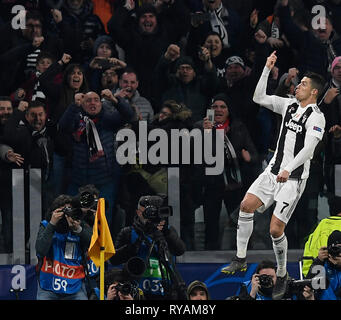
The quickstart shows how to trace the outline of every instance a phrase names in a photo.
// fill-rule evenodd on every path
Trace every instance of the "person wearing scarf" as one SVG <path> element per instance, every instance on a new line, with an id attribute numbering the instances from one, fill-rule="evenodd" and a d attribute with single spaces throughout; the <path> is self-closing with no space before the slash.
<path id="1" fill-rule="evenodd" d="M 68 194 L 75 196 L 78 192 L 78 188 L 87 184 L 94 184 L 100 193 L 100 197 L 106 198 L 108 205 L 106 211 L 108 224 L 110 225 L 112 221 L 112 210 L 115 206 L 115 201 L 121 169 L 116 160 L 115 151 L 115 142 L 114 135 L 117 130 L 132 119 L 133 115 L 133 110 L 129 104 L 123 99 L 124 93 L 121 91 L 114 96 L 109 89 L 102 91 L 101 97 L 112 101 L 115 105 L 116 110 L 114 112 L 103 106 L 100 96 L 95 92 L 86 92 L 80 105 L 72 104 L 65 111 L 59 122 L 61 132 L 72 136 L 73 143 L 72 148 L 71 180 L 68 189 Z"/>
<path id="2" fill-rule="evenodd" d="M 195 124 L 205 130 L 213 130 L 213 141 L 215 141 L 215 130 L 224 130 L 224 170 L 222 174 L 217 176 L 203 176 L 203 205 L 205 225 L 205 245 L 207 250 L 216 250 L 220 249 L 219 226 L 220 213 L 222 208 L 222 201 L 224 201 L 229 217 L 238 206 L 243 195 L 243 191 L 252 181 L 252 176 L 256 176 L 254 164 L 257 162 L 258 154 L 245 125 L 239 120 L 232 117 L 229 111 L 231 104 L 225 94 L 218 94 L 213 97 L 210 107 L 215 111 L 214 124 L 206 118 L 202 121 Z M 213 153 L 215 147 L 213 143 Z"/>

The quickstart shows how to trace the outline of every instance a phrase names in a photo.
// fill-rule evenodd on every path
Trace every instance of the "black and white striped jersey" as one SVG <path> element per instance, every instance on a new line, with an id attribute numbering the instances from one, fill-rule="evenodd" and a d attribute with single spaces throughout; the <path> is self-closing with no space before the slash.
<path id="1" fill-rule="evenodd" d="M 307 135 L 313 136 L 321 140 L 324 134 L 325 120 L 323 113 L 319 109 L 316 104 L 310 104 L 303 108 L 300 105 L 296 98 L 284 98 L 276 96 L 271 96 L 272 102 L 272 109 L 273 111 L 282 115 L 282 123 L 275 153 L 266 170 L 270 170 L 273 174 L 277 175 L 282 171 L 286 169 L 294 159 L 297 154 L 302 150 L 305 145 Z M 304 163 L 293 170 L 290 175 L 290 179 L 294 178 L 299 179 L 304 179 L 308 178 L 309 174 L 310 163 L 311 157 L 304 162 Z"/>

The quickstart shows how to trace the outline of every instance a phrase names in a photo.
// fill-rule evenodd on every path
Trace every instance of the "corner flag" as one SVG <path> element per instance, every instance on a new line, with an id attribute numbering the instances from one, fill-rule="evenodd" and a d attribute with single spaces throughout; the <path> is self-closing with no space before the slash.
<path id="1" fill-rule="evenodd" d="M 89 256 L 94 263 L 98 267 L 102 267 L 101 262 L 101 250 L 104 255 L 104 259 L 103 263 L 115 254 L 115 250 L 110 231 L 107 222 L 105 215 L 105 201 L 103 197 L 98 200 L 97 210 L 93 227 L 93 232 L 90 245 L 88 251 Z"/>

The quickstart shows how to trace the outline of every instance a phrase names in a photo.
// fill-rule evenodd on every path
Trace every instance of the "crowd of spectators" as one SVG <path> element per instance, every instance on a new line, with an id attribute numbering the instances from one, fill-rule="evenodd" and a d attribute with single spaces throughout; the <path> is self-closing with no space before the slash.
<path id="1" fill-rule="evenodd" d="M 221 209 L 224 203 L 227 214 L 227 223 L 235 229 L 235 214 L 244 193 L 272 157 L 280 120 L 265 108 L 252 101 L 253 94 L 267 57 L 275 49 L 278 57 L 276 66 L 272 69 L 267 88 L 269 94 L 292 96 L 298 83 L 306 71 L 317 72 L 325 78 L 327 84 L 318 104 L 326 119 L 325 136 L 314 153 L 306 189 L 289 223 L 287 235 L 293 248 L 303 249 L 306 240 L 319 222 L 318 200 L 321 195 L 327 198 L 331 211 L 324 216 L 335 215 L 334 204 L 340 200 L 341 190 L 339 181 L 341 158 L 341 102 L 340 98 L 341 76 L 341 2 L 337 0 L 242 0 L 72 0 L 20 1 L 2 0 L 0 4 L 0 108 L 1 252 L 12 252 L 12 184 L 11 169 L 42 168 L 42 215 L 47 222 L 40 228 L 38 252 L 43 258 L 48 250 L 45 240 L 55 231 L 48 222 L 61 219 L 57 209 L 70 202 L 83 186 L 91 184 L 106 201 L 106 214 L 114 242 L 119 248 L 127 244 L 136 225 L 136 210 L 140 197 L 146 195 L 167 194 L 167 165 L 138 162 L 143 155 L 138 145 L 135 151 L 137 164 L 120 165 L 115 157 L 118 146 L 116 138 L 122 128 L 132 129 L 139 136 L 139 122 L 146 121 L 148 133 L 155 129 L 163 129 L 169 137 L 173 129 L 198 129 L 202 132 L 224 129 L 224 171 L 218 176 L 206 175 L 206 166 L 192 163 L 180 166 L 180 223 L 179 238 L 173 228 L 166 234 L 179 245 L 174 255 L 196 249 L 195 222 L 196 210 L 202 206 L 205 226 L 204 248 L 209 251 L 222 249 Z M 143 297 L 133 281 L 129 293 L 114 288 L 124 277 L 121 271 L 114 270 L 106 287 L 108 296 L 135 299 Z M 90 230 L 86 225 L 71 225 L 81 246 L 89 242 Z M 258 275 L 262 273 L 260 268 L 250 282 L 247 295 L 256 298 L 260 296 Z M 210 297 L 204 283 L 194 283 L 187 295 Z M 86 295 L 85 283 L 77 282 L 75 292 Z M 116 265 L 121 262 L 123 247 L 113 259 Z M 26 11 L 13 13 L 12 8 L 19 3 Z M 214 110 L 214 122 L 206 117 L 208 109 Z M 250 246 L 257 247 L 257 239 L 251 239 Z M 262 267 L 271 271 L 276 268 L 270 264 Z M 306 288 L 305 298 L 311 299 L 311 292 Z M 322 248 L 319 255 L 321 262 L 325 257 Z M 43 289 L 39 294 L 41 299 L 47 294 Z"/>
<path id="2" fill-rule="evenodd" d="M 116 160 L 117 143 L 114 139 L 121 128 L 130 128 L 138 134 L 139 121 L 147 121 L 147 131 L 162 127 L 168 135 L 174 129 L 225 130 L 224 171 L 219 177 L 206 175 L 203 165 L 180 165 L 180 235 L 188 250 L 195 250 L 195 215 L 198 208 L 203 207 L 205 227 L 205 250 L 221 250 L 222 229 L 219 220 L 223 202 L 226 208 L 228 222 L 232 224 L 242 196 L 271 157 L 278 132 L 279 119 L 252 100 L 254 90 L 268 55 L 276 49 L 278 61 L 270 76 L 267 89 L 269 93 L 285 96 L 293 95 L 296 86 L 306 70 L 320 73 L 328 83 L 318 105 L 326 118 L 326 133 L 313 158 L 306 189 L 287 229 L 293 248 L 303 248 L 305 240 L 318 222 L 318 198 L 325 195 L 329 202 L 340 195 L 337 179 L 340 161 L 341 111 L 340 105 L 341 67 L 341 28 L 340 24 L 341 4 L 335 0 L 318 1 L 310 0 L 303 1 L 163 0 L 152 1 L 116 0 L 108 1 L 66 0 L 62 1 L 1 1 L 0 6 L 0 172 L 2 196 L 0 202 L 4 251 L 12 252 L 11 185 L 11 168 L 42 168 L 43 212 L 47 212 L 54 199 L 61 194 L 76 195 L 81 186 L 93 184 L 107 201 L 106 213 L 114 241 L 121 228 L 132 226 L 138 199 L 145 194 L 167 193 L 167 168 L 161 164 L 120 165 Z M 318 17 L 312 9 L 316 5 L 324 5 L 326 15 Z M 206 116 L 207 109 L 215 110 L 214 123 L 210 124 Z M 15 4 L 21 4 L 27 12 L 10 13 Z"/>

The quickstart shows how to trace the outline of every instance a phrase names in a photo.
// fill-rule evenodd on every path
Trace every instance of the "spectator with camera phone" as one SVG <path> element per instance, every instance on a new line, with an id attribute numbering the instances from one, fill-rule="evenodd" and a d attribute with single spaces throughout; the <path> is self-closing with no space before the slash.
<path id="1" fill-rule="evenodd" d="M 64 195 L 59 195 L 53 202 L 49 210 L 45 220 L 41 222 L 35 246 L 38 259 L 38 263 L 36 267 L 38 282 L 37 300 L 88 300 L 85 284 L 85 279 L 86 275 L 84 265 L 84 256 L 88 249 L 91 240 L 92 230 L 82 219 L 82 213 L 80 208 L 71 206 L 74 203 L 72 197 Z"/>
<path id="2" fill-rule="evenodd" d="M 327 277 L 321 283 L 321 288 L 317 289 L 315 293 L 315 300 L 341 300 L 341 231 L 335 230 L 329 235 L 328 239 L 327 246 L 322 246 L 320 249 L 317 257 L 312 264 L 307 275 L 307 278 L 313 278 L 316 274 L 316 269 L 320 270 L 321 275 L 321 271 L 317 266 L 323 266 L 324 270 L 323 275 Z"/>
<path id="3" fill-rule="evenodd" d="M 110 258 L 111 264 L 116 265 L 126 262 L 133 257 L 139 257 L 145 261 L 147 268 L 140 280 L 140 286 L 147 300 L 154 300 L 165 299 L 165 296 L 170 293 L 165 287 L 170 286 L 169 276 L 165 275 L 167 267 L 163 264 L 162 255 L 167 255 L 168 263 L 171 264 L 174 256 L 179 256 L 183 254 L 185 250 L 185 246 L 183 242 L 179 237 L 174 227 L 166 225 L 166 220 L 170 215 L 171 207 L 163 205 L 164 199 L 159 196 L 142 196 L 139 201 L 133 225 L 123 228 L 117 236 L 115 244 L 116 254 Z"/>

